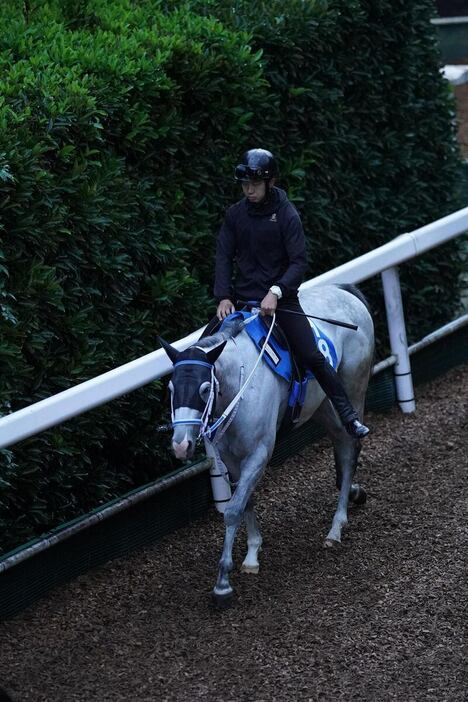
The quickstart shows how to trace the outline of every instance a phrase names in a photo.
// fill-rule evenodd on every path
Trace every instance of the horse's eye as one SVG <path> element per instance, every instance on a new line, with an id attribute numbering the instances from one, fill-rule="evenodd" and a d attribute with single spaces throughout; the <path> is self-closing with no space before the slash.
<path id="1" fill-rule="evenodd" d="M 207 382 L 202 383 L 199 389 L 199 393 L 201 398 L 206 402 L 208 399 L 211 387 L 211 383 L 209 381 L 205 381 Z"/>
<path id="2" fill-rule="evenodd" d="M 174 387 L 171 379 L 168 384 L 168 388 L 172 394 L 174 391 Z"/>

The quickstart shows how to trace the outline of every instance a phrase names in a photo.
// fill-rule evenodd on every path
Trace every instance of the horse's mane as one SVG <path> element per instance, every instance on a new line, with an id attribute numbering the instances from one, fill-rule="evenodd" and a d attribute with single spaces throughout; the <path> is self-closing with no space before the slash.
<path id="1" fill-rule="evenodd" d="M 223 331 L 219 331 L 209 336 L 202 338 L 196 343 L 196 347 L 204 350 L 208 350 L 217 346 L 223 342 L 228 340 L 238 335 L 244 328 L 244 319 L 234 319 L 224 323 Z"/>

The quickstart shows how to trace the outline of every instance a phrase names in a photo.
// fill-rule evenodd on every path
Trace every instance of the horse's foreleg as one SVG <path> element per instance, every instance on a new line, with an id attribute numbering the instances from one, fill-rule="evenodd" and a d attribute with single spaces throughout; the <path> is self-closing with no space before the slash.
<path id="1" fill-rule="evenodd" d="M 225 536 L 222 555 L 220 561 L 217 581 L 212 593 L 214 599 L 219 606 L 230 601 L 233 595 L 233 590 L 229 580 L 229 575 L 233 568 L 232 551 L 235 537 L 239 524 L 235 523 L 233 524 L 226 524 Z"/>
<path id="2" fill-rule="evenodd" d="M 262 543 L 262 539 L 258 525 L 254 509 L 254 502 L 252 497 L 245 508 L 244 519 L 246 524 L 248 551 L 241 568 L 242 572 L 253 574 L 257 574 L 259 570 L 258 554 L 261 548 Z"/>
<path id="3" fill-rule="evenodd" d="M 223 551 L 220 561 L 217 581 L 213 591 L 214 600 L 219 604 L 228 601 L 234 593 L 229 581 L 229 575 L 233 567 L 232 552 L 235 536 L 243 518 L 246 507 L 261 476 L 269 454 L 264 447 L 259 446 L 253 454 L 242 461 L 240 477 L 235 491 L 224 512 L 224 518 L 226 530 Z"/>
<path id="4" fill-rule="evenodd" d="M 337 486 L 340 490 L 337 508 L 333 519 L 332 526 L 324 542 L 324 547 L 331 547 L 341 542 L 342 531 L 346 526 L 348 522 L 348 504 L 350 499 L 354 502 L 359 502 L 359 496 L 362 489 L 359 485 L 352 483 L 357 463 L 357 459 L 360 451 L 360 441 L 344 435 L 334 442 L 334 448 L 337 477 Z"/>

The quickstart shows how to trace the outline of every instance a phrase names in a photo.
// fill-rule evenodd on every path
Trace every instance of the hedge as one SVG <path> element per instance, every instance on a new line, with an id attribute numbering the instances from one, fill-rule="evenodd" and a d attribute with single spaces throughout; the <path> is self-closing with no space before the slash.
<path id="1" fill-rule="evenodd" d="M 264 143 L 279 154 L 283 183 L 303 216 L 310 254 L 311 276 L 456 209 L 459 162 L 453 122 L 453 100 L 438 71 L 438 52 L 431 25 L 432 2 L 309 1 L 265 2 L 229 2 L 172 2 L 117 0 L 52 0 L 46 3 L 15 2 L 1 8 L 0 77 L 0 327 L 0 413 L 7 414 L 154 350 L 158 333 L 175 340 L 210 317 L 214 238 L 225 208 L 238 194 L 232 180 L 232 166 L 245 148 Z M 171 466 L 165 438 L 153 431 L 167 411 L 162 383 L 158 382 L 0 453 L 0 545 L 4 551 L 167 471 Z M 455 242 L 402 269 L 410 338 L 415 339 L 452 317 L 459 303 L 461 256 Z M 381 355 L 386 354 L 382 307 L 374 286 L 368 289 L 375 312 Z"/>

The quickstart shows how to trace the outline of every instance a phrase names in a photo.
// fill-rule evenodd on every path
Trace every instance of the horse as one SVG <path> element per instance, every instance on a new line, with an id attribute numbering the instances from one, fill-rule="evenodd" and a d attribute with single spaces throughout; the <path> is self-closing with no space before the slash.
<path id="1" fill-rule="evenodd" d="M 229 578 L 233 565 L 232 553 L 236 532 L 244 519 L 246 525 L 248 550 L 241 569 L 245 573 L 259 573 L 258 555 L 263 542 L 254 510 L 253 494 L 272 455 L 278 430 L 288 406 L 289 387 L 285 380 L 274 373 L 266 363 L 260 362 L 245 387 L 219 438 L 215 434 L 216 452 L 227 469 L 234 492 L 224 508 L 225 536 L 217 579 L 211 596 L 220 607 L 231 603 L 234 593 Z M 222 330 L 200 340 L 181 353 L 161 338 L 159 340 L 173 364 L 173 374 L 169 383 L 173 420 L 172 449 L 178 460 L 187 461 L 193 456 L 196 444 L 206 426 L 214 403 L 217 415 L 225 411 L 236 397 L 245 377 L 250 375 L 258 361 L 259 351 L 246 333 L 245 322 L 234 319 L 223 326 Z M 374 358 L 374 327 L 368 304 L 363 294 L 354 285 L 323 285 L 300 293 L 300 302 L 306 314 L 324 318 L 328 315 L 338 316 L 355 325 L 357 329 L 319 322 L 335 347 L 337 371 L 353 405 L 362 421 L 366 393 Z M 343 529 L 348 523 L 348 503 L 365 504 L 366 493 L 363 487 L 353 481 L 362 442 L 347 433 L 330 402 L 315 379 L 310 379 L 297 427 L 313 417 L 324 427 L 333 444 L 337 487 L 340 491 L 337 508 L 323 546 L 330 548 L 340 544 Z"/>

